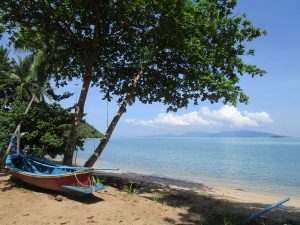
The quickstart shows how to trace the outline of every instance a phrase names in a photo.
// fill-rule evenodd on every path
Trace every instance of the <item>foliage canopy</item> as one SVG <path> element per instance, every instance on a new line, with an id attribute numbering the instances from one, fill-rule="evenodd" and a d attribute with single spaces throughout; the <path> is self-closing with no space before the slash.
<path id="1" fill-rule="evenodd" d="M 239 85 L 240 77 L 245 74 L 252 76 L 263 75 L 265 71 L 245 62 L 245 55 L 254 55 L 254 49 L 246 49 L 246 43 L 266 33 L 260 29 L 256 27 L 243 15 L 234 15 L 234 9 L 237 4 L 237 0 L 146 0 L 135 0 L 129 1 L 113 0 L 80 0 L 76 1 L 62 0 L 37 0 L 33 1 L 21 0 L 2 0 L 0 8 L 0 30 L 4 30 L 11 35 L 11 42 L 16 46 L 24 46 L 34 52 L 47 48 L 52 57 L 52 72 L 58 84 L 63 85 L 70 79 L 79 78 L 83 80 L 83 85 L 76 109 L 65 153 L 65 163 L 70 164 L 79 128 L 78 123 L 83 116 L 85 102 L 90 84 L 98 86 L 108 100 L 115 96 L 122 107 L 115 118 L 105 137 L 109 138 L 122 113 L 126 111 L 126 106 L 138 100 L 144 103 L 160 102 L 168 106 L 167 110 L 175 111 L 191 104 L 197 105 L 202 101 L 219 102 L 236 104 L 240 102 L 247 103 L 248 98 Z M 104 143 L 101 148 L 105 147 Z"/>
<path id="2" fill-rule="evenodd" d="M 255 54 L 253 49 L 246 50 L 246 43 L 264 34 L 262 30 L 253 26 L 244 14 L 239 16 L 233 14 L 233 10 L 238 1 L 233 0 L 205 0 L 199 1 L 183 0 L 143 1 L 139 0 L 131 1 L 66 1 L 50 0 L 46 1 L 4 0 L 0 9 L 2 17 L 2 26 L 11 33 L 13 43 L 17 44 L 21 42 L 34 51 L 42 46 L 47 45 L 59 58 L 56 63 L 54 73 L 58 81 L 83 77 L 89 57 L 95 56 L 92 77 L 95 85 L 99 85 L 109 99 L 111 94 L 118 96 L 120 102 L 124 99 L 124 95 L 129 92 L 132 80 L 142 66 L 147 66 L 145 73 L 134 95 L 143 103 L 161 102 L 169 106 L 169 110 L 175 110 L 182 107 L 187 107 L 190 101 L 197 104 L 201 101 L 217 102 L 221 100 L 225 103 L 247 102 L 248 99 L 238 84 L 240 75 L 247 73 L 252 76 L 261 75 L 265 72 L 255 66 L 244 63 L 242 56 Z"/>

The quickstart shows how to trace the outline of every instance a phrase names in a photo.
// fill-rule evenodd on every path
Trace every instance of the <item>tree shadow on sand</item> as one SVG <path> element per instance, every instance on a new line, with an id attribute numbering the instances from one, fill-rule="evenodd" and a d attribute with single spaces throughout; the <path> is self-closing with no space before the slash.
<path id="1" fill-rule="evenodd" d="M 142 197 L 149 199 L 159 204 L 166 205 L 176 208 L 183 208 L 188 212 L 183 214 L 179 214 L 181 222 L 178 224 L 221 225 L 238 225 L 252 214 L 268 206 L 267 204 L 251 203 L 241 203 L 220 198 L 217 198 L 205 191 L 212 189 L 202 184 L 172 180 L 165 178 L 156 178 L 151 176 L 139 175 L 135 178 L 136 174 L 133 176 L 129 174 L 122 174 L 120 175 L 104 173 L 101 176 L 105 185 L 112 186 L 120 190 L 124 190 L 129 187 L 134 188 L 137 194 Z M 292 207 L 280 206 L 265 214 L 256 220 L 247 224 L 254 225 L 300 225 L 300 211 Z M 166 223 L 175 224 L 177 222 L 170 218 L 165 218 Z M 175 184 L 181 187 L 180 189 L 172 187 Z"/>
<path id="2" fill-rule="evenodd" d="M 3 180 L 0 181 L 3 187 L 0 187 L 0 192 L 8 192 L 14 189 L 22 189 L 28 191 L 36 192 L 51 196 L 51 198 L 56 199 L 56 196 L 60 195 L 64 197 L 65 198 L 76 201 L 86 204 L 95 204 L 99 202 L 104 201 L 103 199 L 98 197 L 94 195 L 92 195 L 81 197 L 77 197 L 58 192 L 44 189 L 33 186 L 26 183 L 18 179 L 11 176 L 7 179 Z M 5 176 L 7 176 L 8 178 L 8 176 L 7 172 Z"/>
<path id="3" fill-rule="evenodd" d="M 0 177 L 4 177 L 7 176 L 7 170 L 3 169 L 1 169 L 0 172 Z"/>
<path id="4" fill-rule="evenodd" d="M 135 184 L 132 186 L 138 190 L 139 194 L 156 193 L 160 191 L 163 192 L 164 190 L 167 191 L 170 189 L 170 186 L 179 186 L 183 188 L 190 189 L 195 189 L 204 191 L 208 191 L 213 189 L 209 187 L 200 183 L 187 182 L 185 181 L 161 177 L 157 177 L 149 175 L 144 175 L 132 173 L 128 173 L 120 174 L 105 172 L 98 172 L 94 174 L 102 179 L 102 183 L 116 188 L 120 190 L 123 190 L 131 184 Z"/>
<path id="5" fill-rule="evenodd" d="M 174 189 L 157 197 L 157 201 L 173 207 L 185 208 L 188 212 L 184 214 L 180 214 L 181 220 L 183 224 L 220 225 L 235 225 L 239 224 L 252 214 L 268 206 L 267 204 L 253 203 L 242 203 L 217 198 L 197 192 L 189 190 L 174 190 Z M 300 212 L 291 207 L 281 206 L 265 214 L 261 217 L 248 224 L 255 225 L 281 225 L 285 224 L 290 225 L 300 225 Z M 171 218 L 165 218 L 166 222 L 172 222 Z"/>

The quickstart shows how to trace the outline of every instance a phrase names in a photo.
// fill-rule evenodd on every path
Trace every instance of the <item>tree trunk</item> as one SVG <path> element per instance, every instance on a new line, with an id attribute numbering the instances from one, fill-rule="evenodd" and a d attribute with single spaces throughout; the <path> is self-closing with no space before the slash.
<path id="1" fill-rule="evenodd" d="M 65 147 L 64 153 L 63 164 L 71 166 L 72 165 L 73 155 L 74 151 L 76 147 L 76 142 L 79 131 L 79 128 L 80 122 L 83 116 L 84 108 L 85 103 L 88 92 L 90 86 L 92 74 L 93 64 L 93 57 L 91 57 L 87 63 L 87 66 L 85 75 L 83 81 L 83 83 L 80 95 L 78 102 L 75 108 L 75 112 L 74 117 L 71 128 L 70 133 L 68 137 L 66 148 Z"/>
<path id="2" fill-rule="evenodd" d="M 74 118 L 68 139 L 64 154 L 63 164 L 71 166 L 72 164 L 73 157 L 74 151 L 76 147 L 76 142 L 79 131 L 79 128 L 80 122 L 83 116 L 84 111 L 84 107 L 90 84 L 91 82 L 94 62 L 96 57 L 96 51 L 97 47 L 99 44 L 99 39 L 100 17 L 100 7 L 102 3 L 100 0 L 96 6 L 96 11 L 95 26 L 94 35 L 95 37 L 91 47 L 92 47 L 92 50 L 90 55 L 87 60 L 86 71 L 83 81 L 83 83 L 79 99 L 75 109 L 75 113 Z"/>
<path id="3" fill-rule="evenodd" d="M 135 92 L 137 86 L 144 72 L 144 68 L 143 66 L 135 78 L 131 89 L 129 93 L 127 94 L 120 107 L 118 111 L 114 117 L 106 131 L 105 135 L 102 138 L 100 143 L 97 147 L 94 152 L 85 163 L 84 166 L 87 167 L 92 167 L 100 156 L 108 142 L 109 142 L 111 136 L 119 120 L 124 112 L 126 112 L 126 108 L 128 104 L 132 98 Z"/>

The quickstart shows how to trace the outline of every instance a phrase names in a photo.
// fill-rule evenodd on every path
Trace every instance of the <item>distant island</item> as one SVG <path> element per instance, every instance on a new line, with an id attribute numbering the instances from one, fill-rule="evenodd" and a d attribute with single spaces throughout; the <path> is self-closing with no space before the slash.
<path id="1" fill-rule="evenodd" d="M 147 137 L 260 137 L 279 138 L 283 138 L 287 136 L 285 136 L 279 135 L 267 132 L 263 132 L 248 130 L 241 130 L 237 131 L 224 131 L 215 133 L 201 132 L 196 132 L 198 131 L 193 132 L 189 132 L 178 135 L 173 134 L 157 135 L 153 135 Z"/>
<path id="2" fill-rule="evenodd" d="M 90 124 L 87 122 L 83 120 L 82 122 L 81 120 L 80 128 L 79 133 L 80 131 L 80 136 L 86 138 L 102 138 L 103 134 Z"/>

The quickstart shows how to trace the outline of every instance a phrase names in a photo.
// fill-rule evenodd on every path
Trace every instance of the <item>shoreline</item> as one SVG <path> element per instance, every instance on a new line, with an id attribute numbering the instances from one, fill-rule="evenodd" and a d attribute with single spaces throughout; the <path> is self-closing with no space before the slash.
<path id="1" fill-rule="evenodd" d="M 130 168 L 126 165 L 119 164 L 117 166 L 113 163 L 106 161 L 101 161 L 101 163 L 97 163 L 92 167 L 97 168 L 120 168 L 119 166 L 124 166 L 125 170 L 121 170 L 113 172 L 102 172 L 109 174 L 109 173 L 114 174 L 127 174 L 128 177 L 133 178 L 137 178 L 142 179 L 142 177 L 147 177 L 155 182 L 159 180 L 164 181 L 168 184 L 169 183 L 173 183 L 180 184 L 184 186 L 204 186 L 219 187 L 222 189 L 233 189 L 244 190 L 248 192 L 254 193 L 258 193 L 275 196 L 284 196 L 280 193 L 273 189 L 268 189 L 269 186 L 263 186 L 264 191 L 258 190 L 258 188 L 256 187 L 243 186 L 238 183 L 232 184 L 223 184 L 220 182 L 214 181 L 218 178 L 210 179 L 206 177 L 201 180 L 191 179 L 182 179 L 181 177 L 177 178 L 171 175 L 165 175 L 167 176 L 156 174 L 152 174 L 152 173 L 142 169 L 136 169 Z M 78 158 L 75 165 L 81 167 L 84 165 L 85 159 Z M 47 160 L 54 161 L 57 163 L 62 163 L 62 159 L 58 158 L 53 160 L 52 158 L 46 157 Z M 285 195 L 291 197 L 298 198 L 300 199 L 300 189 L 299 192 L 299 198 L 297 195 L 295 192 Z M 96 170 L 95 174 L 102 173 Z M 136 172 L 132 172 L 133 170 L 138 171 Z M 278 187 L 284 187 L 283 185 Z"/>
<path id="2" fill-rule="evenodd" d="M 139 168 L 130 168 L 126 165 L 118 164 L 118 166 L 112 163 L 105 161 L 100 162 L 102 163 L 95 164 L 94 168 L 95 167 L 99 167 L 101 168 L 105 167 L 110 168 L 114 168 L 123 167 L 124 169 L 120 170 L 120 173 L 126 173 L 130 174 L 143 175 L 155 178 L 159 178 L 168 180 L 172 180 L 185 183 L 198 184 L 207 184 L 208 186 L 219 187 L 227 189 L 240 189 L 247 190 L 247 192 L 260 193 L 269 195 L 280 196 L 284 196 L 292 198 L 300 198 L 300 188 L 294 187 L 289 187 L 288 186 L 289 190 L 283 190 L 287 187 L 283 185 L 259 184 L 253 182 L 253 186 L 249 181 L 242 184 L 243 180 L 236 181 L 235 183 L 229 183 L 229 179 L 221 181 L 217 181 L 216 182 L 217 178 L 212 178 L 204 177 L 201 179 L 194 179 L 192 178 L 188 179 L 184 179 L 181 177 L 176 177 L 176 175 L 166 175 L 166 176 L 158 174 L 154 174 L 146 170 Z M 83 165 L 84 161 L 79 159 L 78 165 Z"/>
<path id="3" fill-rule="evenodd" d="M 227 183 L 225 184 L 215 181 L 216 179 L 203 178 L 202 180 L 198 180 L 177 178 L 173 176 L 164 176 L 156 174 L 152 174 L 146 170 L 138 169 L 137 168 L 137 172 L 132 172 L 133 169 L 129 169 L 125 164 L 124 166 L 125 170 L 120 170 L 116 172 L 106 172 L 104 173 L 119 174 L 128 174 L 124 176 L 131 179 L 143 180 L 143 177 L 145 177 L 152 182 L 157 182 L 161 181 L 167 185 L 174 184 L 174 186 L 183 187 L 187 186 L 188 187 L 206 186 L 217 190 L 222 189 L 226 190 L 232 195 L 233 190 L 242 191 L 247 193 L 251 193 L 254 198 L 256 194 L 259 198 L 257 200 L 261 199 L 265 199 L 264 196 L 276 197 L 286 198 L 290 198 L 290 201 L 285 204 L 300 208 L 300 188 L 297 193 L 293 190 L 288 194 L 283 194 L 283 190 L 278 191 L 278 189 L 272 188 L 263 184 L 259 188 L 258 186 L 240 185 L 237 183 L 231 185 Z M 107 161 L 103 161 L 100 163 L 96 163 L 94 167 L 105 168 L 117 168 L 119 167 Z M 76 160 L 78 166 L 83 166 L 85 160 L 80 158 Z M 268 204 L 273 203 L 264 201 L 263 203 Z M 296 203 L 291 205 L 291 201 Z M 278 187 L 282 188 L 285 186 L 279 186 Z M 251 198 L 250 200 L 256 200 Z"/>
<path id="4" fill-rule="evenodd" d="M 151 184 L 155 184 L 172 188 L 177 189 L 188 190 L 192 190 L 201 193 L 203 191 L 209 195 L 212 194 L 218 196 L 219 198 L 231 200 L 238 202 L 258 203 L 267 204 L 271 204 L 284 198 L 289 197 L 290 199 L 285 205 L 291 207 L 297 208 L 300 214 L 300 197 L 283 195 L 278 193 L 273 192 L 259 191 L 233 186 L 224 185 L 216 183 L 204 182 L 198 182 L 187 180 L 178 179 L 167 177 L 138 173 L 118 171 L 111 172 L 103 171 L 97 171 L 93 174 L 100 177 L 115 177 L 135 183 L 140 183 L 144 184 L 147 183 Z"/>

